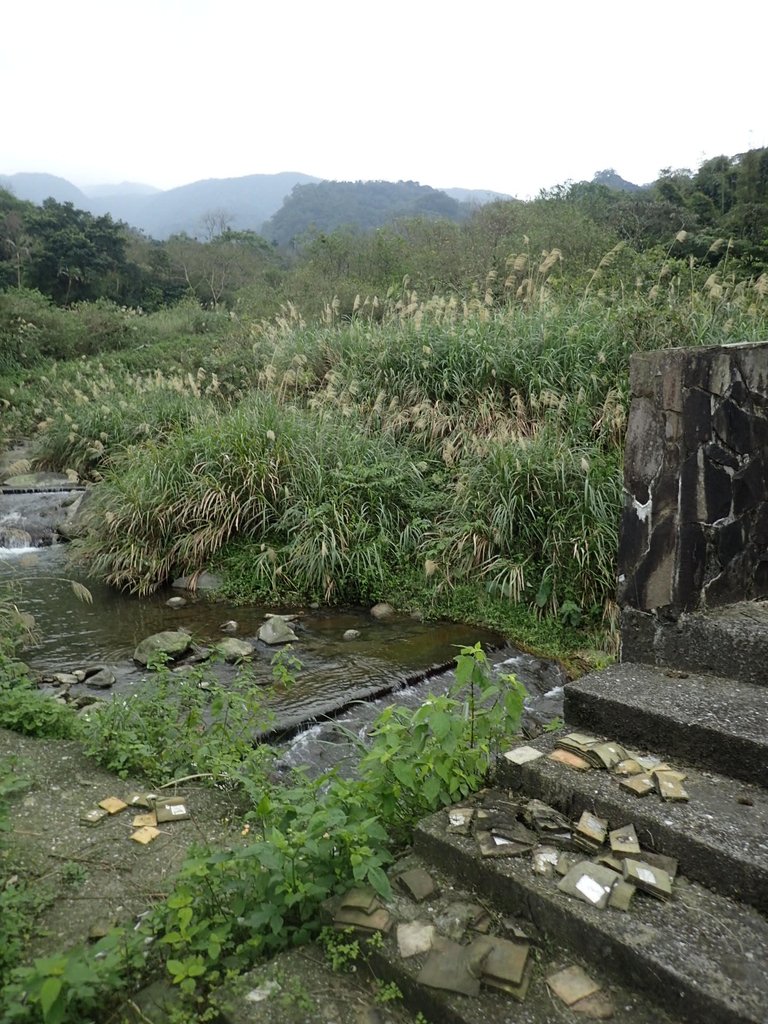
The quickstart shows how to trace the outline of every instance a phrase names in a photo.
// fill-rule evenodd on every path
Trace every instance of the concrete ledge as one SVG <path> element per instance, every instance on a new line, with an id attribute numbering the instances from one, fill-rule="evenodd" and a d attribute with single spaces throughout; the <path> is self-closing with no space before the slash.
<path id="1" fill-rule="evenodd" d="M 690 795 L 690 803 L 665 803 L 656 794 L 640 799 L 620 789 L 618 778 L 605 771 L 577 772 L 543 757 L 518 767 L 502 757 L 497 762 L 496 783 L 554 806 L 572 820 L 577 820 L 585 809 L 608 820 L 611 830 L 633 822 L 644 847 L 677 858 L 681 873 L 724 895 L 736 898 L 768 915 L 768 791 L 723 777 L 686 768 L 685 788 Z M 530 744 L 547 754 L 555 747 L 557 737 L 543 737 Z"/>
<path id="2" fill-rule="evenodd" d="M 565 687 L 565 717 L 569 724 L 610 736 L 620 741 L 643 745 L 692 764 L 768 787 L 768 687 L 691 673 L 681 678 L 677 672 L 667 672 L 646 666 L 626 663 L 580 679 Z"/>
<path id="3" fill-rule="evenodd" d="M 481 860 L 474 839 L 445 834 L 445 811 L 422 821 L 415 833 L 415 852 L 451 873 L 454 878 L 492 900 L 495 908 L 523 915 L 546 935 L 579 951 L 580 956 L 658 1000 L 668 1010 L 693 1024 L 765 1024 L 768 1001 L 768 980 L 763 969 L 768 956 L 768 923 L 758 912 L 692 884 L 678 888 L 678 894 L 666 905 L 638 895 L 630 912 L 600 911 L 558 891 L 556 884 L 533 875 L 528 860 Z"/>
<path id="4" fill-rule="evenodd" d="M 622 660 L 728 677 L 758 685 L 768 685 L 768 602 L 743 602 L 707 612 L 682 614 L 676 619 L 668 619 L 661 615 L 629 608 L 623 609 L 621 618 Z"/>

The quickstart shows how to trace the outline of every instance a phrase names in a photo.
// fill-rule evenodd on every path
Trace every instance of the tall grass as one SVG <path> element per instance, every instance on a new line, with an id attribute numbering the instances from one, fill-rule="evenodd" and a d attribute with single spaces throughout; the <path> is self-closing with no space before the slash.
<path id="1" fill-rule="evenodd" d="M 568 615 L 611 612 L 621 489 L 621 461 L 628 400 L 628 364 L 631 353 L 656 347 L 756 340 L 768 336 L 765 282 L 710 281 L 689 264 L 640 265 L 630 284 L 615 273 L 620 253 L 600 262 L 581 295 L 568 297 L 548 276 L 558 258 L 548 253 L 533 275 L 520 257 L 510 261 L 506 301 L 499 307 L 492 288 L 463 300 L 454 295 L 422 301 L 405 287 L 385 300 L 360 299 L 351 318 L 342 321 L 333 302 L 318 323 L 307 324 L 290 304 L 270 323 L 239 324 L 225 343 L 200 356 L 200 372 L 172 369 L 173 346 L 163 341 L 156 350 L 162 373 L 131 365 L 130 354 L 115 353 L 113 363 L 80 365 L 77 376 L 52 376 L 48 389 L 54 411 L 46 416 L 39 451 L 46 462 L 105 474 L 92 510 L 92 534 L 80 552 L 92 571 L 117 585 L 147 593 L 175 573 L 194 571 L 217 559 L 227 568 L 230 588 L 243 598 L 300 596 L 338 602 L 399 595 L 408 579 L 434 593 L 473 586 L 484 593 Z M 189 345 L 178 345 L 180 366 L 189 367 Z"/>

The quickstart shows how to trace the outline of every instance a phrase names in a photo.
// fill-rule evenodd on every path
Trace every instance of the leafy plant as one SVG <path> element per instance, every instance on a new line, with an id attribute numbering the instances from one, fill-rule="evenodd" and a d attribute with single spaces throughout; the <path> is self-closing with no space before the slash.
<path id="1" fill-rule="evenodd" d="M 200 774 L 223 780 L 234 780 L 243 761 L 268 756 L 268 747 L 254 751 L 254 737 L 266 728 L 271 716 L 263 704 L 261 688 L 255 684 L 247 668 L 241 668 L 234 682 L 224 687 L 208 667 L 197 667 L 177 675 L 160 659 L 152 665 L 157 670 L 129 696 L 118 697 L 93 707 L 80 726 L 85 751 L 118 775 L 143 774 L 156 783 L 165 782 L 177 775 Z"/>
<path id="2" fill-rule="evenodd" d="M 429 697 L 420 707 L 413 709 L 393 704 L 380 713 L 370 732 L 371 744 L 360 760 L 359 774 L 371 800 L 398 837 L 404 837 L 419 817 L 437 808 L 455 802 L 481 786 L 491 768 L 498 748 L 519 730 L 526 689 L 510 674 L 494 680 L 480 644 L 462 648 L 458 657 L 454 683 L 447 694 Z"/>

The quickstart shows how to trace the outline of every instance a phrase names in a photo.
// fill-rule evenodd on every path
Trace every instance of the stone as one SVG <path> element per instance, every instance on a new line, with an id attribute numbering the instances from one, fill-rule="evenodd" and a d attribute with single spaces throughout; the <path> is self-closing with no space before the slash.
<path id="1" fill-rule="evenodd" d="M 269 645 L 276 645 L 295 642 L 298 638 L 286 620 L 279 616 L 272 616 L 259 629 L 258 636 L 259 640 Z"/>
<path id="2" fill-rule="evenodd" d="M 103 668 L 98 671 L 90 675 L 86 675 L 86 680 L 87 686 L 98 689 L 107 689 L 113 686 L 116 682 L 116 678 L 113 672 L 107 668 Z"/>
<path id="3" fill-rule="evenodd" d="M 393 618 L 396 614 L 395 609 L 392 605 L 386 602 L 379 602 L 370 609 L 370 615 L 377 620 L 388 620 Z"/>
<path id="4" fill-rule="evenodd" d="M 219 630 L 225 633 L 233 634 L 237 632 L 239 627 L 237 620 L 228 620 L 220 625 Z"/>
<path id="5" fill-rule="evenodd" d="M 195 574 L 177 578 L 172 583 L 172 588 L 193 591 L 208 592 L 221 589 L 223 581 L 221 577 L 215 574 L 205 571 Z"/>
<path id="6" fill-rule="evenodd" d="M 169 631 L 154 634 L 144 639 L 136 648 L 133 655 L 133 659 L 142 665 L 146 665 L 157 655 L 164 655 L 173 660 L 188 652 L 192 646 L 192 639 L 189 634 L 179 630 Z"/>
<path id="7" fill-rule="evenodd" d="M 235 663 L 241 661 L 246 658 L 252 657 L 255 651 L 254 645 L 249 642 L 233 638 L 227 638 L 214 645 L 214 651 L 224 658 L 227 663 Z"/>
<path id="8" fill-rule="evenodd" d="M 344 641 L 349 641 L 357 639 L 360 635 L 360 631 L 356 629 L 349 629 L 344 632 L 343 637 Z"/>
<path id="9" fill-rule="evenodd" d="M 74 685 L 79 681 L 76 675 L 73 673 L 58 672 L 53 674 L 52 679 L 61 685 L 68 686 Z"/>
<path id="10" fill-rule="evenodd" d="M 179 609 L 184 607 L 187 605 L 187 601 L 185 598 L 178 596 L 174 596 L 169 599 L 165 602 L 167 607 L 174 609 Z"/>

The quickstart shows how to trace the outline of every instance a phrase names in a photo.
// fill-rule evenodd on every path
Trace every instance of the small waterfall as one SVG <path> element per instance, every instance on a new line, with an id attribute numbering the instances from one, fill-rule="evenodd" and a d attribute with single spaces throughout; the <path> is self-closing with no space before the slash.
<path id="1" fill-rule="evenodd" d="M 10 551 L 15 553 L 24 551 L 33 550 L 35 546 L 30 533 L 23 529 L 6 525 L 0 521 L 0 555 L 6 551 Z"/>

